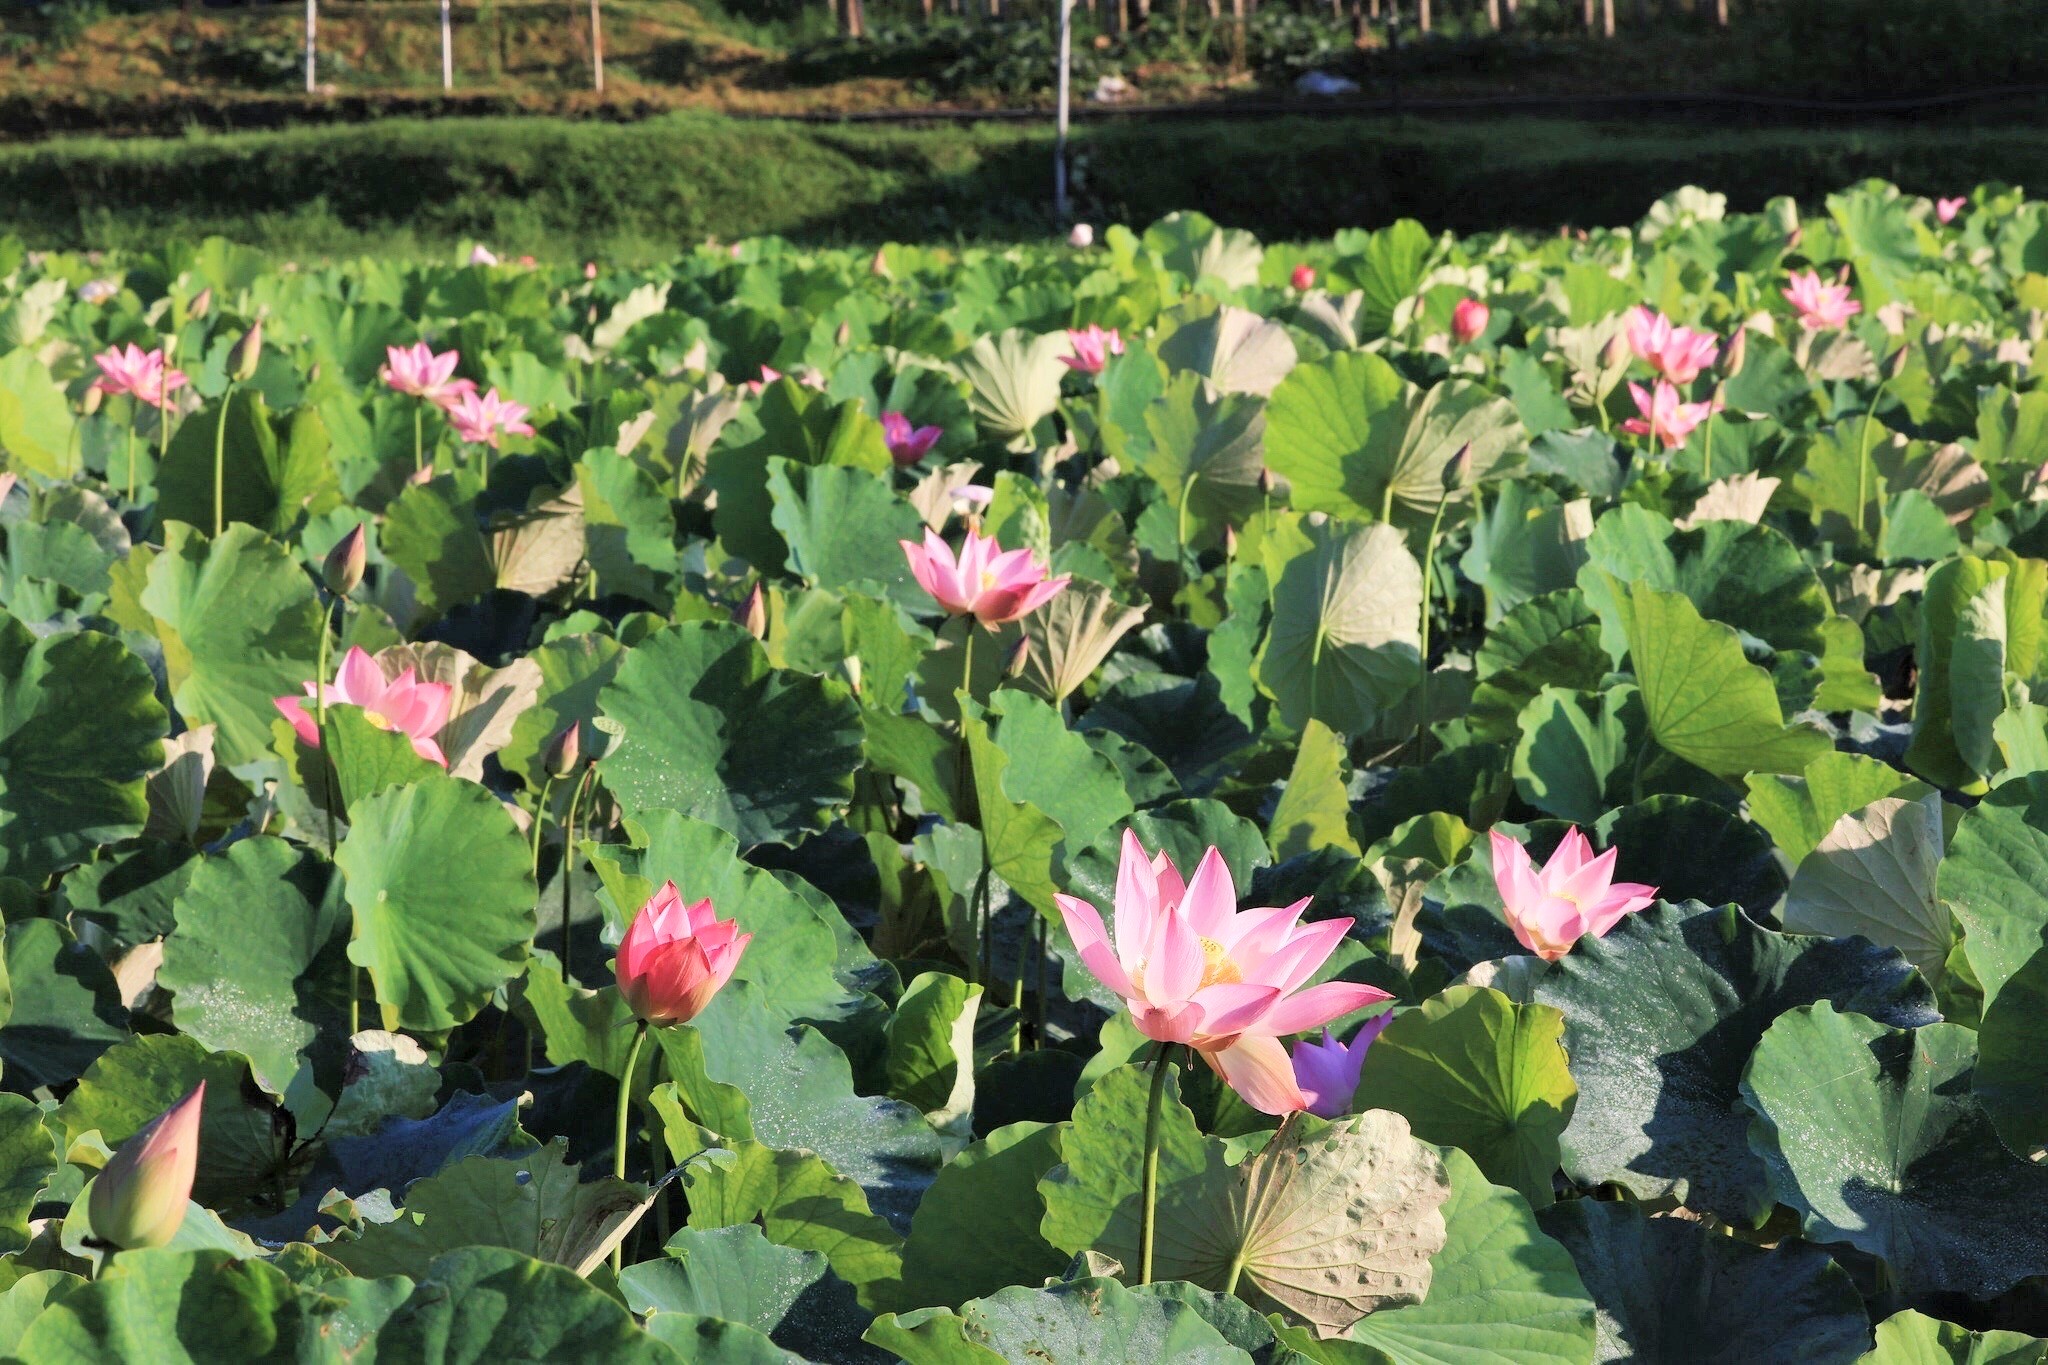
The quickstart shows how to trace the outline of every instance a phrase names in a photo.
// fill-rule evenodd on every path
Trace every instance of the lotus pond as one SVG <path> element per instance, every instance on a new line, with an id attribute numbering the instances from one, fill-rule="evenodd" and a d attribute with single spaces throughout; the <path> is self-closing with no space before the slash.
<path id="1" fill-rule="evenodd" d="M 118 259 L 0 250 L 0 1359 L 69 1361 L 1399 1363 L 2048 1361 L 2048 334 L 2048 205 L 1998 185 L 1934 203 L 1873 183 L 1749 214 L 1687 189 L 1626 230 L 1457 238 L 1411 223 L 1268 247 L 1196 215 L 1010 249 L 807 250 L 775 239 L 697 246 L 657 269 L 507 260 L 281 262 L 216 239 Z"/>

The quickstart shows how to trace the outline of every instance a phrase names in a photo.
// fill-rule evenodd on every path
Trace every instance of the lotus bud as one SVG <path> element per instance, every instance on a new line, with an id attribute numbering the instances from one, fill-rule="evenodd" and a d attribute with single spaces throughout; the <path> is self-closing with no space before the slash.
<path id="1" fill-rule="evenodd" d="M 674 883 L 668 881 L 636 912 L 615 957 L 615 975 L 622 997 L 635 1018 L 658 1027 L 688 1022 L 700 1013 L 729 979 L 752 936 L 739 931 L 737 920 L 718 920 L 709 898 L 685 905 Z"/>
<path id="2" fill-rule="evenodd" d="M 1020 637 L 1006 654 L 1004 665 L 1004 677 L 1011 679 L 1021 676 L 1030 659 L 1030 643 L 1028 638 Z"/>
<path id="3" fill-rule="evenodd" d="M 1803 238 L 1803 226 L 1794 226 L 1787 236 L 1784 249 L 1788 254 L 1797 250 Z"/>
<path id="4" fill-rule="evenodd" d="M 551 739 L 544 756 L 545 770 L 550 777 L 559 779 L 567 776 L 575 769 L 581 757 L 580 724 L 572 722 Z"/>
<path id="5" fill-rule="evenodd" d="M 88 386 L 81 399 L 80 405 L 82 414 L 88 416 L 95 414 L 100 408 L 104 399 L 104 390 L 96 383 Z"/>
<path id="6" fill-rule="evenodd" d="M 1291 271 L 1290 282 L 1296 292 L 1305 292 L 1314 287 L 1317 272 L 1308 264 L 1299 264 Z"/>
<path id="7" fill-rule="evenodd" d="M 1887 360 L 1883 368 L 1883 377 L 1886 382 L 1897 380 L 1905 372 L 1910 356 L 1910 347 L 1901 345 Z"/>
<path id="8" fill-rule="evenodd" d="M 1748 333 L 1746 325 L 1736 327 L 1722 354 L 1720 368 L 1723 378 L 1734 379 L 1741 371 L 1746 359 L 1747 337 Z"/>
<path id="9" fill-rule="evenodd" d="M 1274 482 L 1272 472 L 1267 468 L 1262 466 L 1259 471 L 1257 481 L 1258 489 L 1262 498 L 1269 498 L 1273 492 Z"/>
<path id="10" fill-rule="evenodd" d="M 87 1208 L 94 1238 L 123 1250 L 167 1245 L 182 1225 L 195 1176 L 205 1084 L 202 1080 L 190 1093 L 123 1143 L 94 1182 Z"/>
<path id="11" fill-rule="evenodd" d="M 1452 332 L 1454 340 L 1461 345 L 1470 344 L 1484 334 L 1490 322 L 1490 308 L 1484 301 L 1477 298 L 1465 298 L 1455 305 L 1452 316 Z"/>
<path id="12" fill-rule="evenodd" d="M 263 322 L 260 315 L 231 349 L 227 358 L 227 369 L 229 377 L 236 382 L 246 382 L 253 378 L 262 354 L 263 340 Z"/>
<path id="13" fill-rule="evenodd" d="M 1226 524 L 1223 539 L 1226 560 L 1234 560 L 1237 555 L 1239 540 L 1238 532 L 1234 526 Z"/>
<path id="14" fill-rule="evenodd" d="M 365 527 L 360 523 L 330 550 L 323 567 L 323 580 L 329 592 L 337 597 L 347 597 L 362 581 L 366 569 L 367 543 Z"/>
<path id="15" fill-rule="evenodd" d="M 213 300 L 213 292 L 211 286 L 207 286 L 192 298 L 187 308 L 187 317 L 195 320 L 204 318 L 210 312 Z"/>
<path id="16" fill-rule="evenodd" d="M 1603 370 L 1622 370 L 1629 364 L 1632 354 L 1625 332 L 1617 332 L 1603 350 L 1601 360 Z"/>
<path id="17" fill-rule="evenodd" d="M 890 271 L 886 257 L 886 247 L 878 247 L 870 265 L 871 274 L 881 278 L 890 278 Z"/>
<path id="18" fill-rule="evenodd" d="M 758 640 L 765 639 L 767 632 L 767 612 L 763 585 L 757 581 L 741 604 L 732 612 L 733 623 L 740 625 Z"/>
<path id="19" fill-rule="evenodd" d="M 1068 244 L 1075 249 L 1087 249 L 1093 245 L 1095 235 L 1092 225 L 1082 222 L 1073 225 L 1068 235 Z"/>
<path id="20" fill-rule="evenodd" d="M 861 695 L 863 670 L 860 658 L 856 655 L 850 655 L 841 661 L 841 669 L 853 693 L 857 696 Z"/>
<path id="21" fill-rule="evenodd" d="M 595 261 L 590 261 L 585 263 L 583 270 L 584 279 L 594 281 L 598 276 L 599 272 L 598 267 Z"/>
<path id="22" fill-rule="evenodd" d="M 1442 472 L 1442 488 L 1447 493 L 1454 493 L 1469 487 L 1472 481 L 1473 445 L 1467 441 L 1446 464 Z"/>
<path id="23" fill-rule="evenodd" d="M 850 344 L 852 333 L 850 321 L 842 320 L 835 332 L 835 344 L 842 349 Z"/>

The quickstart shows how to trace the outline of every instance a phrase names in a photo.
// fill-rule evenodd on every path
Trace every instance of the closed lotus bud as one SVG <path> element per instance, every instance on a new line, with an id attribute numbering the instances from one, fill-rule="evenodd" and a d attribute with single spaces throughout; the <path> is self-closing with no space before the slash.
<path id="1" fill-rule="evenodd" d="M 767 613 L 764 590 L 758 581 L 743 601 L 732 613 L 734 623 L 740 625 L 757 639 L 765 639 L 767 632 Z"/>
<path id="2" fill-rule="evenodd" d="M 1803 227 L 1795 226 L 1788 234 L 1785 245 L 1785 251 L 1789 253 L 1797 250 L 1803 238 Z"/>
<path id="3" fill-rule="evenodd" d="M 1442 472 L 1442 487 L 1447 494 L 1460 491 L 1470 486 L 1473 461 L 1473 445 L 1467 441 L 1446 464 Z"/>
<path id="4" fill-rule="evenodd" d="M 262 354 L 263 340 L 263 323 L 260 315 L 230 350 L 227 360 L 227 370 L 230 378 L 236 382 L 245 382 L 253 378 Z"/>
<path id="5" fill-rule="evenodd" d="M 323 580 L 329 592 L 337 597 L 346 597 L 361 583 L 366 568 L 367 542 L 365 527 L 360 523 L 333 547 L 326 558 L 323 568 Z"/>
<path id="6" fill-rule="evenodd" d="M 1625 332 L 1617 332 L 1603 350 L 1601 360 L 1602 368 L 1606 370 L 1618 370 L 1626 367 L 1633 355 Z"/>
<path id="7" fill-rule="evenodd" d="M 857 696 L 861 694 L 863 670 L 860 658 L 856 655 L 850 655 L 841 661 L 841 669 L 853 693 Z"/>
<path id="8" fill-rule="evenodd" d="M 1910 357 L 1908 347 L 1900 346 L 1887 361 L 1883 369 L 1883 377 L 1888 382 L 1898 379 L 1905 371 Z"/>
<path id="9" fill-rule="evenodd" d="M 835 344 L 839 347 L 843 348 L 850 344 L 852 333 L 850 322 L 843 320 L 838 326 L 835 333 Z"/>
<path id="10" fill-rule="evenodd" d="M 1094 230 L 1091 224 L 1081 222 L 1073 225 L 1068 235 L 1068 244 L 1075 249 L 1087 249 L 1094 244 Z"/>
<path id="11" fill-rule="evenodd" d="M 1029 660 L 1030 654 L 1030 643 L 1028 638 L 1021 636 L 1007 653 L 1004 664 L 1004 677 L 1013 679 L 1021 676 Z"/>
<path id="12" fill-rule="evenodd" d="M 1452 332 L 1454 340 L 1460 344 L 1470 344 L 1484 334 L 1490 322 L 1490 307 L 1479 298 L 1465 298 L 1454 306 L 1452 317 Z"/>
<path id="13" fill-rule="evenodd" d="M 1299 264 L 1291 272 L 1290 283 L 1297 292 L 1306 292 L 1314 286 L 1316 279 L 1316 271 L 1308 264 Z"/>
<path id="14" fill-rule="evenodd" d="M 884 278 L 890 278 L 890 272 L 885 253 L 885 248 L 878 247 L 870 266 L 871 274 Z"/>
<path id="15" fill-rule="evenodd" d="M 1269 469 L 1262 466 L 1259 471 L 1257 482 L 1259 491 L 1262 498 L 1270 497 L 1272 493 L 1274 484 L 1273 477 Z"/>
<path id="16" fill-rule="evenodd" d="M 718 920 L 709 898 L 685 905 L 674 883 L 668 881 L 638 910 L 620 945 L 615 960 L 616 983 L 634 1017 L 660 1028 L 696 1018 L 729 979 L 752 936 L 741 932 L 735 920 Z"/>
<path id="17" fill-rule="evenodd" d="M 124 1250 L 168 1245 L 182 1225 L 195 1176 L 205 1085 L 203 1081 L 185 1097 L 123 1143 L 94 1182 L 87 1206 L 94 1239 Z"/>
<path id="18" fill-rule="evenodd" d="M 213 300 L 213 292 L 210 286 L 202 289 L 190 302 L 187 308 L 187 316 L 192 319 L 202 319 L 210 312 Z"/>
<path id="19" fill-rule="evenodd" d="M 544 757 L 545 769 L 549 776 L 559 779 L 568 775 L 575 769 L 581 757 L 580 734 L 580 724 L 572 723 L 551 738 Z"/>
<path id="20" fill-rule="evenodd" d="M 96 413 L 101 406 L 104 398 L 104 390 L 96 383 L 86 389 L 81 399 L 80 405 L 83 415 L 90 416 Z"/>
<path id="21" fill-rule="evenodd" d="M 1239 539 L 1237 530 L 1234 526 L 1226 524 L 1224 534 L 1224 547 L 1227 560 L 1234 560 L 1237 554 Z"/>
<path id="22" fill-rule="evenodd" d="M 1747 327 L 1743 326 L 1735 329 L 1721 357 L 1720 370 L 1725 378 L 1731 379 L 1740 374 L 1746 359 L 1747 339 Z"/>

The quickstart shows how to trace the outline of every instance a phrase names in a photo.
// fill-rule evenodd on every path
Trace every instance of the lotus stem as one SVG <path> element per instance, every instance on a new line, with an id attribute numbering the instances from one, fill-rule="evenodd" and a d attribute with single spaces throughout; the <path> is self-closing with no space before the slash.
<path id="1" fill-rule="evenodd" d="M 531 834 L 530 847 L 531 862 L 536 885 L 540 884 L 539 872 L 541 845 L 549 799 L 555 779 L 550 773 L 543 776 L 543 782 L 536 807 Z"/>
<path id="2" fill-rule="evenodd" d="M 573 975 L 571 969 L 571 899 L 576 821 L 582 798 L 594 773 L 594 769 L 587 770 L 572 792 L 564 826 L 564 856 L 561 870 L 562 902 L 560 937 L 563 976 L 565 983 L 573 985 Z"/>
<path id="3" fill-rule="evenodd" d="M 137 486 L 135 456 L 135 437 L 132 407 L 126 438 L 127 486 L 126 502 L 132 507 L 135 503 Z"/>
<path id="4" fill-rule="evenodd" d="M 1447 493 L 1438 503 L 1426 541 L 1422 567 L 1423 585 L 1419 632 L 1421 673 L 1418 692 L 1418 761 L 1426 761 L 1430 725 L 1429 696 L 1434 554 L 1449 497 Z"/>
<path id="5" fill-rule="evenodd" d="M 158 405 L 159 419 L 159 470 L 167 457 L 168 435 L 168 417 L 167 392 L 160 392 Z"/>
<path id="6" fill-rule="evenodd" d="M 628 1144 L 628 1127 L 631 1103 L 633 1078 L 648 1031 L 647 1022 L 642 1020 L 637 1022 L 634 1037 L 620 1082 L 615 1121 L 615 1144 L 614 1175 L 623 1181 L 626 1174 Z M 611 1266 L 615 1277 L 623 1270 L 623 1240 L 611 1250 Z"/>
<path id="7" fill-rule="evenodd" d="M 1159 1153 L 1159 1128 L 1168 1071 L 1167 1058 L 1170 1044 L 1161 1043 L 1154 1057 L 1145 1128 L 1141 1174 L 1141 1216 L 1138 1285 L 1151 1283 L 1154 1261 Z"/>
<path id="8" fill-rule="evenodd" d="M 423 451 L 423 402 L 417 402 L 414 408 L 415 459 L 414 472 L 418 473 L 424 468 Z"/>
<path id="9" fill-rule="evenodd" d="M 1875 416 L 1875 412 L 1889 384 L 1888 376 L 1879 383 L 1863 415 L 1859 426 L 1857 527 L 1858 535 L 1863 534 L 1871 469 L 1870 428 Z M 1886 513 L 1881 497 L 1878 508 L 1878 535 L 1872 547 L 1874 557 L 1881 559 L 1880 543 L 1884 539 L 1886 528 Z"/>
<path id="10" fill-rule="evenodd" d="M 1034 939 L 1032 930 L 1028 925 L 1021 933 L 1011 986 L 1011 1007 L 1016 1011 L 1016 1019 L 1013 1025 L 1011 1051 L 1021 1055 L 1023 1048 L 1025 991 L 1024 987 L 1026 972 Z M 1034 920 L 1040 919 L 1034 910 L 1033 915 Z"/>
<path id="11" fill-rule="evenodd" d="M 234 382 L 230 380 L 223 395 L 220 412 L 216 425 L 214 463 L 213 537 L 218 540 L 224 528 L 224 455 L 225 427 L 235 388 Z"/>

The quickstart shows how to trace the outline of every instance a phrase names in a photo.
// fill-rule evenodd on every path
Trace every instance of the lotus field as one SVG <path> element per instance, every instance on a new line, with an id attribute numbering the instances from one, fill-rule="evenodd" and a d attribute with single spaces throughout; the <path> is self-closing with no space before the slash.
<path id="1" fill-rule="evenodd" d="M 123 259 L 34 254 L 0 240 L 0 1083 L 0 1358 L 23 1361 L 815 1362 L 1423 1365 L 2048 1360 L 2048 538 L 2048 206 L 1998 186 L 1936 203 L 1875 183 L 1749 215 L 1686 189 L 1628 229 L 1454 239 L 1412 223 L 1269 247 L 1194 214 L 1014 249 L 703 244 L 658 268 L 528 261 L 281 263 L 216 239 Z"/>

